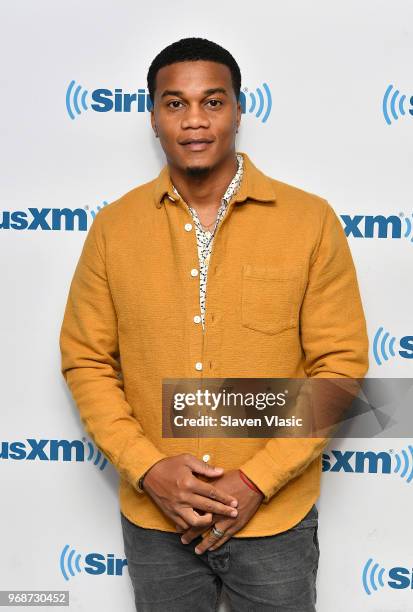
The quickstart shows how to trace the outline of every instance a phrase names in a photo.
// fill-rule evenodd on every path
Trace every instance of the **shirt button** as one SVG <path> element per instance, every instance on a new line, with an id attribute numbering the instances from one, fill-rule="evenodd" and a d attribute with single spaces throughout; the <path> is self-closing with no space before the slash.
<path id="1" fill-rule="evenodd" d="M 205 454 L 202 458 L 202 459 L 204 462 L 208 462 L 210 460 L 210 456 L 209 454 Z"/>
<path id="2" fill-rule="evenodd" d="M 196 362 L 195 367 L 198 370 L 202 370 L 202 366 L 203 367 L 201 362 Z"/>
<path id="3" fill-rule="evenodd" d="M 201 316 L 199 315 L 195 315 L 193 318 L 194 322 L 196 323 L 200 323 L 201 321 Z"/>
<path id="4" fill-rule="evenodd" d="M 195 277 L 196 276 L 198 275 L 198 270 L 196 269 L 192 269 L 191 272 L 191 276 Z"/>
<path id="5" fill-rule="evenodd" d="M 191 231 L 192 227 L 193 227 L 191 223 L 186 223 L 184 227 L 186 231 Z"/>

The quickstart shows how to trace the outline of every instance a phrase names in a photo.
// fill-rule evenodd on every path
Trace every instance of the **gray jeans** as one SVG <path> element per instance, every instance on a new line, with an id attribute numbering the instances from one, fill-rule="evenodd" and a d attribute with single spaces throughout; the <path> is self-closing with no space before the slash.
<path id="1" fill-rule="evenodd" d="M 222 588 L 226 593 L 233 611 L 240 612 L 316 612 L 316 580 L 319 557 L 318 526 L 318 510 L 314 504 L 308 514 L 294 527 L 284 532 L 271 536 L 239 538 L 233 537 L 215 551 L 207 551 L 199 556 L 193 551 L 201 536 L 186 545 L 181 543 L 180 534 L 142 528 L 131 522 L 121 513 L 125 554 L 128 562 L 128 570 L 134 590 L 136 610 L 140 612 L 212 612 L 217 610 Z"/>

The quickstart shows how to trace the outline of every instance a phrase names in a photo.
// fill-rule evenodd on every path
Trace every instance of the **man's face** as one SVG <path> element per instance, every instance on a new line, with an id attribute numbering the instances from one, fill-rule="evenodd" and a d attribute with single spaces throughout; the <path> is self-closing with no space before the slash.
<path id="1" fill-rule="evenodd" d="M 233 89 L 230 70 L 227 66 L 216 62 L 200 60 L 180 62 L 163 67 L 157 72 L 154 105 L 151 115 L 152 128 L 156 127 L 161 144 L 169 164 L 184 171 L 189 175 L 200 176 L 207 173 L 225 159 L 235 153 L 235 137 L 241 116 L 241 106 L 237 100 Z"/>

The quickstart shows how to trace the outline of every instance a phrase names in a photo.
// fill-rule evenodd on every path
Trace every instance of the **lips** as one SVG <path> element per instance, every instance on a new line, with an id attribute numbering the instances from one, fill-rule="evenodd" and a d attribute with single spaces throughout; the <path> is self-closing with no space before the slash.
<path id="1" fill-rule="evenodd" d="M 183 141 L 182 140 L 180 144 L 184 146 L 192 151 L 201 151 L 206 149 L 213 141 L 209 139 L 187 139 Z"/>
<path id="2" fill-rule="evenodd" d="M 208 143 L 212 142 L 212 139 L 204 138 L 199 139 L 193 138 L 187 138 L 179 143 L 185 145 L 183 144 L 198 143 L 204 142 Z"/>

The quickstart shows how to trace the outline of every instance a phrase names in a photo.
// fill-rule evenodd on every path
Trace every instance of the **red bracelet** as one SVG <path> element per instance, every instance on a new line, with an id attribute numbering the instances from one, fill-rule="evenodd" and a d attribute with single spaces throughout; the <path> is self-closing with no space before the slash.
<path id="1" fill-rule="evenodd" d="M 260 494 L 263 495 L 262 491 L 253 483 L 251 482 L 241 470 L 238 470 L 241 478 L 246 485 L 251 489 Z"/>

